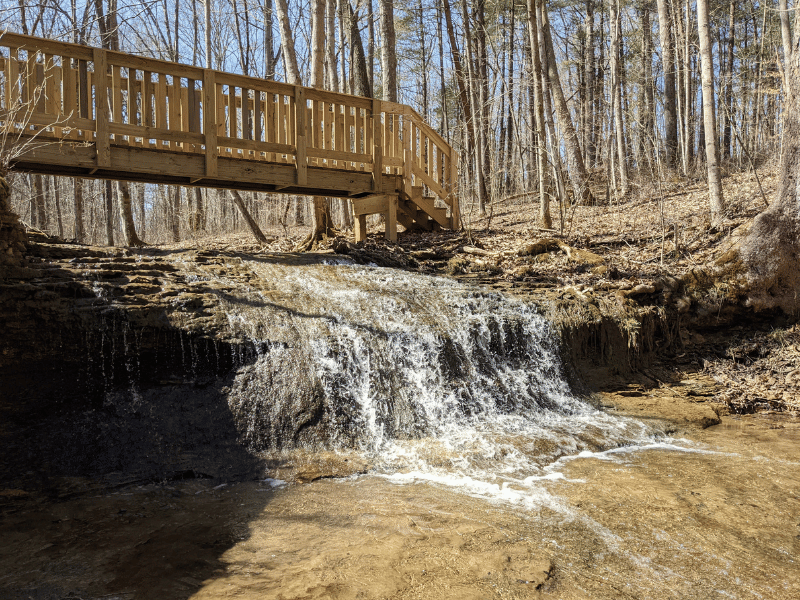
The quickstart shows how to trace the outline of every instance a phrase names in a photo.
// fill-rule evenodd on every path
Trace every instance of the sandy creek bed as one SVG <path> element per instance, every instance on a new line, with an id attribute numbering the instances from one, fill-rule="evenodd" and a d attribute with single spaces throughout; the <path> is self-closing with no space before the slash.
<path id="1" fill-rule="evenodd" d="M 271 481 L 222 484 L 200 480 L 93 491 L 89 481 L 72 481 L 75 494 L 57 499 L 3 492 L 0 526 L 0 597 L 10 598 L 589 598 L 793 598 L 800 594 L 800 423 L 763 416 L 724 417 L 722 424 L 693 433 L 682 451 L 655 448 L 593 455 L 559 462 L 556 471 L 565 477 L 540 480 L 521 501 L 472 496 L 450 485 L 418 482 L 398 483 L 373 475 L 277 486 Z"/>

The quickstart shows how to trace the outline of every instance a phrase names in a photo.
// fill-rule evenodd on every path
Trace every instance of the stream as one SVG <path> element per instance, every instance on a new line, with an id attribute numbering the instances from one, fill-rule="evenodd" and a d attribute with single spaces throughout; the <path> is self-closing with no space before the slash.
<path id="1" fill-rule="evenodd" d="M 332 260 L 298 266 L 273 260 L 244 259 L 237 271 L 177 259 L 173 260 L 190 284 L 215 300 L 232 347 L 232 372 L 204 386 L 204 403 L 218 393 L 233 421 L 238 442 L 264 465 L 257 480 L 221 474 L 144 480 L 63 474 L 47 491 L 0 489 L 0 598 L 394 598 L 800 598 L 800 421 L 768 415 L 732 416 L 705 430 L 680 430 L 660 420 L 642 421 L 588 404 L 571 392 L 553 329 L 530 303 L 447 280 Z M 104 410 L 118 417 L 115 428 L 146 427 L 164 411 L 164 391 L 149 393 L 127 341 L 118 362 L 128 365 L 125 384 L 106 390 Z M 197 348 L 181 340 L 179 361 L 198 371 Z M 179 412 L 192 413 L 190 393 Z M 161 446 L 177 442 L 159 433 Z"/>

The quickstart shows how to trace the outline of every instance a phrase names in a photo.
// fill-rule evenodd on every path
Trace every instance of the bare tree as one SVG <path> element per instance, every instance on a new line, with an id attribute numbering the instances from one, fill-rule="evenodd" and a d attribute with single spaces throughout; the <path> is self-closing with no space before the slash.
<path id="1" fill-rule="evenodd" d="M 701 61 L 703 108 L 707 171 L 708 172 L 709 198 L 712 224 L 717 224 L 723 219 L 724 201 L 720 175 L 719 161 L 718 133 L 716 120 L 712 54 L 709 27 L 709 18 L 707 0 L 697 0 L 698 29 Z"/>

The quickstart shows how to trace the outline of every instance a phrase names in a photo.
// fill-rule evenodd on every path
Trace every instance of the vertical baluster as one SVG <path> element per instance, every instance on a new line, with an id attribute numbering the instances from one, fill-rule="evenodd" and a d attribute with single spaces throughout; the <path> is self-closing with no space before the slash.
<path id="1" fill-rule="evenodd" d="M 155 101 L 156 121 L 155 126 L 160 129 L 168 129 L 167 114 L 167 75 L 163 73 L 158 73 L 155 91 Z M 162 139 L 157 141 L 157 147 L 161 148 L 168 147 L 169 143 Z"/>
<path id="2" fill-rule="evenodd" d="M 384 149 L 382 132 L 385 126 L 385 122 L 381 124 L 381 102 L 373 99 L 371 115 L 372 124 L 370 137 L 373 141 L 372 151 L 373 163 L 372 165 L 373 177 L 372 187 L 374 192 L 382 192 L 383 159 Z M 389 116 L 387 112 L 386 117 L 387 122 Z M 369 126 L 366 131 L 369 131 Z"/>
<path id="3" fill-rule="evenodd" d="M 168 118 L 167 129 L 171 131 L 180 131 L 180 113 L 178 97 L 179 97 L 180 79 L 173 75 L 172 78 L 172 83 L 167 85 L 167 114 Z M 169 143 L 170 150 L 177 151 L 182 149 L 180 143 L 173 140 Z"/>
<path id="4" fill-rule="evenodd" d="M 265 99 L 266 103 L 265 126 L 265 141 L 272 143 L 274 143 L 276 139 L 276 107 L 275 103 L 276 95 L 272 92 L 268 92 Z M 272 162 L 276 160 L 276 155 L 273 153 L 267 153 L 267 160 Z"/>
<path id="5" fill-rule="evenodd" d="M 237 115 L 236 89 L 235 86 L 228 84 L 228 136 L 231 138 L 238 138 Z M 232 147 L 231 152 L 238 155 L 238 150 Z"/>
<path id="6" fill-rule="evenodd" d="M 67 60 L 65 57 L 58 57 L 58 65 L 54 62 L 52 67 L 53 93 L 53 106 L 54 114 L 59 122 L 63 121 L 64 114 L 62 110 L 62 91 L 63 67 Z M 53 132 L 57 138 L 63 137 L 63 131 L 62 127 L 56 127 Z"/>
<path id="7" fill-rule="evenodd" d="M 336 121 L 335 144 L 335 150 L 342 151 L 346 151 L 345 138 L 345 116 L 346 106 L 342 104 L 337 104 L 335 109 Z M 346 163 L 340 160 L 336 162 L 337 168 L 346 168 Z"/>
<path id="8" fill-rule="evenodd" d="M 76 71 L 72 67 L 70 59 L 65 57 L 62 59 L 63 103 L 63 112 L 67 122 L 77 116 L 78 107 L 77 102 L 77 95 L 78 97 L 76 78 Z M 76 138 L 76 132 L 71 127 L 68 138 Z"/>
<path id="9" fill-rule="evenodd" d="M 196 79 L 187 79 L 187 99 L 186 103 L 188 114 L 187 121 L 188 131 L 191 133 L 200 133 L 199 118 L 199 108 L 198 104 L 199 100 L 196 88 Z M 200 145 L 192 143 L 189 147 L 191 152 L 200 152 Z"/>
<path id="10" fill-rule="evenodd" d="M 190 127 L 188 101 L 189 97 L 188 92 L 188 86 L 183 86 L 183 80 L 182 77 L 179 81 L 179 86 L 180 96 L 179 100 L 180 110 L 180 116 L 181 132 L 190 132 Z M 187 142 L 185 141 L 182 143 L 184 151 L 191 152 L 193 147 Z"/>
<path id="11" fill-rule="evenodd" d="M 332 142 L 333 122 L 335 106 L 336 105 L 326 102 L 323 109 L 324 131 L 324 148 L 329 150 L 332 149 Z M 332 161 L 329 159 L 325 159 L 325 163 L 329 168 L 332 167 Z"/>
<path id="12" fill-rule="evenodd" d="M 354 111 L 359 110 L 353 107 L 345 106 L 345 137 L 344 142 L 346 151 L 351 152 L 355 152 L 356 150 L 357 142 L 354 131 L 355 119 Z M 349 161 L 345 163 L 348 169 L 358 167 L 355 163 Z"/>
<path id="13" fill-rule="evenodd" d="M 225 113 L 226 97 L 223 90 L 224 85 L 217 84 L 215 88 L 216 100 L 216 118 L 217 136 L 226 136 L 226 118 Z M 229 152 L 229 148 L 219 148 L 217 152 Z"/>
<path id="14" fill-rule="evenodd" d="M 284 94 L 278 94 L 277 99 L 277 125 L 276 134 L 278 143 L 287 144 L 287 132 L 285 120 L 285 111 Z M 285 162 L 289 159 L 283 155 L 280 155 L 279 162 Z"/>
<path id="15" fill-rule="evenodd" d="M 259 90 L 254 90 L 253 105 L 253 113 L 254 135 L 255 141 L 260 142 L 262 141 L 262 116 L 263 112 L 261 96 L 262 92 Z M 257 152 L 255 158 L 260 160 L 263 159 L 262 152 Z"/>
<path id="16" fill-rule="evenodd" d="M 317 99 L 312 102 L 312 115 L 310 129 L 313 129 L 313 139 L 312 144 L 315 149 L 320 149 L 324 148 L 324 126 L 322 122 L 322 117 L 324 113 L 324 104 Z M 323 160 L 320 158 L 316 158 L 312 160 L 316 166 L 323 166 Z"/>
<path id="17" fill-rule="evenodd" d="M 250 90 L 247 88 L 242 88 L 241 93 L 242 119 L 242 129 L 243 133 L 242 138 L 245 140 L 253 140 L 252 132 L 253 126 L 250 108 Z M 245 154 L 248 156 L 252 155 L 252 151 L 249 151 Z"/>

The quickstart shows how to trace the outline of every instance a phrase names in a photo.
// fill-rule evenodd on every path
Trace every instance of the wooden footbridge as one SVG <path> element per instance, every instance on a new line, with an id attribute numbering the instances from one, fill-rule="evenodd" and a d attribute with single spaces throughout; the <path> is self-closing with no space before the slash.
<path id="1" fill-rule="evenodd" d="M 0 39 L 0 139 L 11 168 L 37 173 L 179 185 L 350 198 L 354 209 L 356 242 L 365 239 L 367 214 L 385 213 L 387 238 L 396 239 L 398 222 L 408 229 L 459 228 L 459 206 L 456 187 L 458 155 L 414 110 L 404 105 L 260 79 L 90 47 L 5 32 Z"/>

